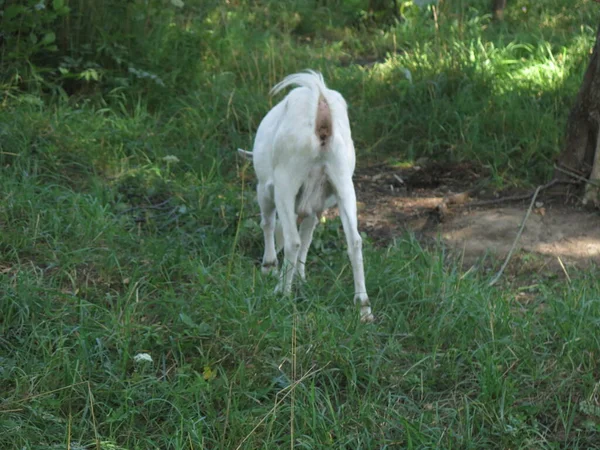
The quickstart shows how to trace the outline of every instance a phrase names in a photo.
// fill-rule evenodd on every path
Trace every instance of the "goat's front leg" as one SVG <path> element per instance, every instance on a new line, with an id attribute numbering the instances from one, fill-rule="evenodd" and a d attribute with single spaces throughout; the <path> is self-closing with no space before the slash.
<path id="1" fill-rule="evenodd" d="M 277 213 L 282 229 L 284 245 L 284 258 L 281 270 L 279 282 L 274 292 L 281 292 L 286 295 L 290 293 L 293 279 L 296 269 L 301 243 L 300 237 L 296 223 L 295 206 L 295 197 L 300 187 L 300 183 L 296 182 L 290 178 L 288 173 L 282 172 L 279 177 L 275 177 L 275 202 Z"/>
<path id="2" fill-rule="evenodd" d="M 260 183 L 257 187 L 257 197 L 261 212 L 261 227 L 263 231 L 265 246 L 261 269 L 264 274 L 275 272 L 277 271 L 277 258 L 275 246 L 275 204 L 270 191 L 268 187 Z"/>
<path id="3" fill-rule="evenodd" d="M 361 305 L 360 316 L 362 322 L 371 322 L 374 320 L 365 284 L 362 248 L 362 239 L 358 231 L 356 196 L 351 177 L 351 175 L 334 173 L 330 175 L 330 179 L 337 193 L 338 206 L 348 247 L 348 252 L 352 267 L 353 273 L 355 291 L 354 302 Z"/>
<path id="4" fill-rule="evenodd" d="M 318 219 L 316 215 L 309 215 L 303 219 L 300 225 L 300 232 L 301 245 L 299 253 L 297 270 L 298 274 L 302 280 L 306 280 L 305 267 L 307 256 L 307 254 L 311 244 L 314 230 L 318 222 Z"/>

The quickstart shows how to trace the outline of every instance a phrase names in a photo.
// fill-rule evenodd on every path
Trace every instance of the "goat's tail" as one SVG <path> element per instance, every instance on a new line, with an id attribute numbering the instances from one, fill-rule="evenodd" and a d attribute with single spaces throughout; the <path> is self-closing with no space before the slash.
<path id="1" fill-rule="evenodd" d="M 320 141 L 321 147 L 325 147 L 326 144 L 333 131 L 333 122 L 330 108 L 325 94 L 327 90 L 322 74 L 311 70 L 306 70 L 305 72 L 293 74 L 286 77 L 271 89 L 270 94 L 275 95 L 287 87 L 295 85 L 296 86 L 305 87 L 318 94 L 318 101 L 315 122 L 315 133 Z"/>
<path id="2" fill-rule="evenodd" d="M 238 152 L 241 157 L 247 160 L 252 161 L 253 159 L 253 152 L 247 151 L 243 149 L 239 148 L 238 147 Z"/>
<path id="3" fill-rule="evenodd" d="M 289 75 L 271 89 L 270 95 L 275 95 L 287 87 L 295 85 L 296 86 L 305 87 L 318 92 L 324 92 L 327 88 L 325 84 L 324 79 L 321 73 L 310 70 L 306 70 L 305 72 Z"/>

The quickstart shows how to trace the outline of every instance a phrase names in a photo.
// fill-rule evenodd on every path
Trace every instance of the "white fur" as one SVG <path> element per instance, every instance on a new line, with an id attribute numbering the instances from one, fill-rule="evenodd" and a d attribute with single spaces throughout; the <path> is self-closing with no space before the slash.
<path id="1" fill-rule="evenodd" d="M 239 150 L 241 155 L 247 159 L 252 156 L 258 182 L 257 191 L 261 214 L 265 245 L 262 267 L 264 273 L 277 269 L 276 229 L 280 222 L 283 239 L 284 259 L 276 292 L 290 293 L 295 272 L 305 279 L 305 264 L 314 229 L 323 210 L 337 203 L 345 234 L 354 277 L 355 299 L 361 306 L 360 314 L 363 321 L 372 321 L 373 317 L 365 285 L 362 251 L 362 242 L 357 226 L 356 198 L 352 177 L 355 166 L 355 154 L 347 111 L 347 105 L 341 94 L 326 87 L 322 75 L 313 71 L 288 76 L 273 88 L 271 93 L 276 94 L 287 87 L 294 85 L 299 86 L 294 89 L 264 117 L 257 130 L 253 152 Z M 324 138 L 316 132 L 316 125 L 327 124 Z M 323 121 L 324 113 L 330 121 Z M 276 213 L 279 220 L 276 226 Z"/>

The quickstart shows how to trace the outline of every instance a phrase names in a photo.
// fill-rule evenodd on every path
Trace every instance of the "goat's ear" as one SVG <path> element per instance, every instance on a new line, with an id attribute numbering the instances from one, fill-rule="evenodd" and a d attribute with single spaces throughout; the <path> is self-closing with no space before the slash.
<path id="1" fill-rule="evenodd" d="M 253 153 L 242 149 L 238 148 L 238 152 L 242 158 L 251 161 L 253 160 Z"/>

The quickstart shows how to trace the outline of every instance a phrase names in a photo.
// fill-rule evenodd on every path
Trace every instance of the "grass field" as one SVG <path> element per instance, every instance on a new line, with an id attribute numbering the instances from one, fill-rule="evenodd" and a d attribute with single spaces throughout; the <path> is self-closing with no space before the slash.
<path id="1" fill-rule="evenodd" d="M 288 448 L 383 449 L 600 449 L 600 369 L 599 364 L 600 280 L 597 269 L 570 273 L 571 281 L 541 275 L 488 287 L 491 274 L 482 270 L 462 271 L 441 245 L 425 248 L 409 233 L 382 249 L 365 238 L 366 281 L 377 322 L 362 325 L 352 301 L 352 280 L 339 219 L 318 227 L 307 267 L 308 284 L 298 286 L 291 300 L 274 296 L 275 279 L 260 274 L 262 243 L 252 169 L 236 157 L 236 147 L 250 148 L 257 125 L 272 104 L 267 90 L 285 75 L 305 68 L 321 70 L 329 84 L 348 99 L 359 167 L 382 161 L 410 163 L 423 156 L 440 161 L 474 160 L 489 168 L 496 187 L 529 186 L 547 180 L 562 142 L 566 118 L 588 62 L 600 9 L 592 0 L 509 1 L 504 23 L 493 22 L 487 1 L 444 1 L 436 11 L 400 1 L 405 21 L 386 26 L 362 14 L 359 1 L 215 2 L 200 15 L 202 2 L 186 2 L 178 16 L 144 36 L 145 53 L 124 76 L 90 65 L 71 90 L 59 82 L 41 82 L 46 73 L 25 72 L 19 84 L 14 72 L 3 71 L 0 142 L 0 449 L 261 449 Z M 98 6 L 89 15 L 110 13 Z"/>

